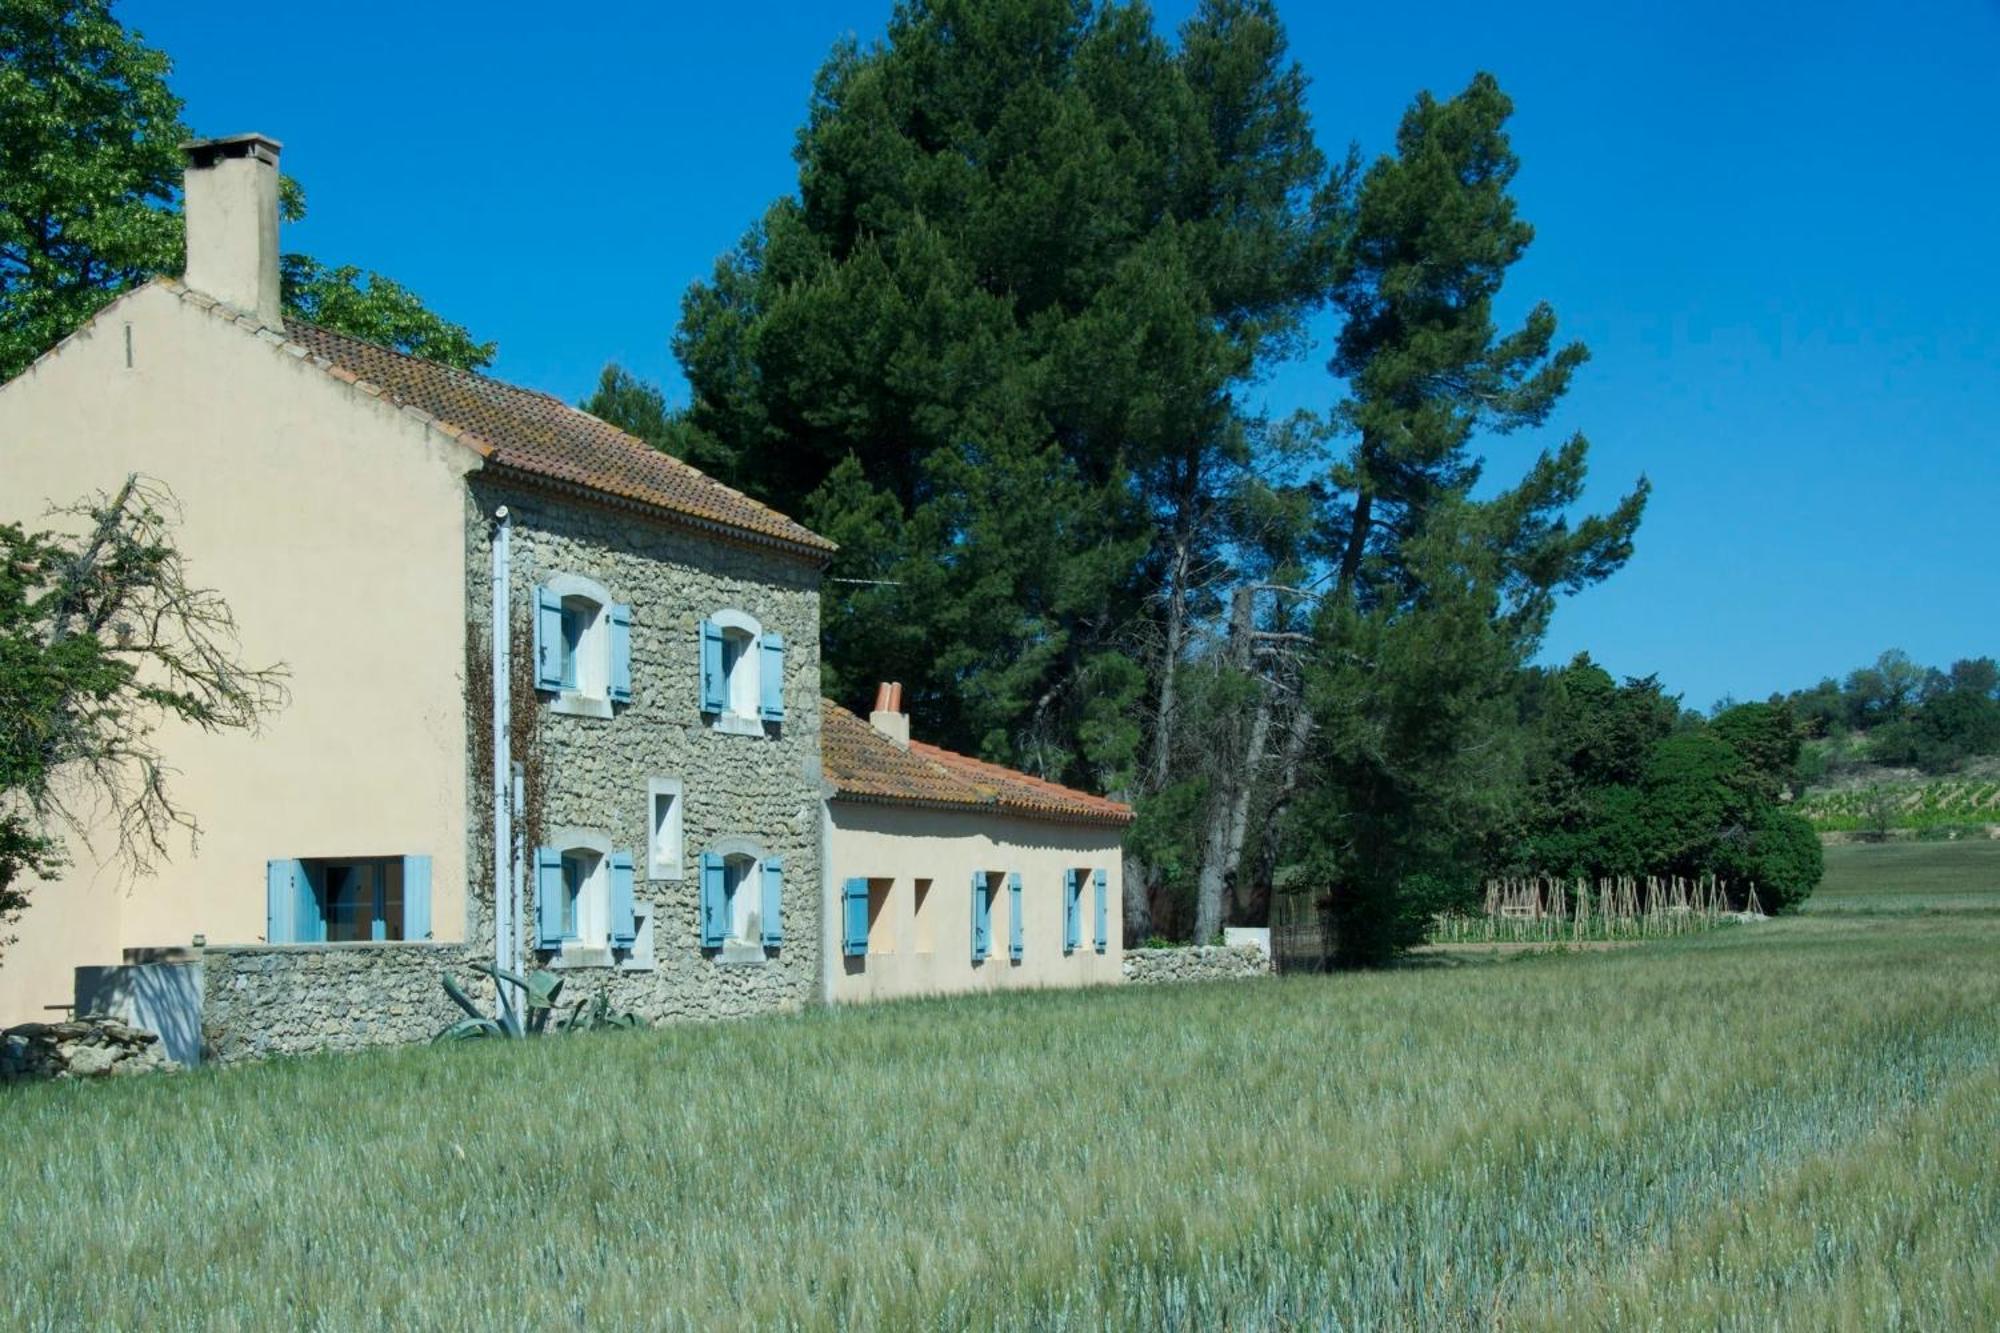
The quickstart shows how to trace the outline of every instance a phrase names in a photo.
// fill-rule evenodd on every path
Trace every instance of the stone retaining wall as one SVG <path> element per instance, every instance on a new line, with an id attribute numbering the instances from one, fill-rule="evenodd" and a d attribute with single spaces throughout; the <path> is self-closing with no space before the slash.
<path id="1" fill-rule="evenodd" d="M 1202 946 L 1194 947 L 1129 949 L 1124 952 L 1123 971 L 1125 982 L 1135 984 L 1173 983 L 1235 979 L 1269 975 L 1272 971 L 1269 955 L 1254 946 L 1232 947 Z"/>
<path id="2" fill-rule="evenodd" d="M 393 943 L 371 944 L 212 946 L 206 950 L 202 1026 L 205 1055 L 218 1062 L 322 1050 L 346 1050 L 423 1041 L 463 1015 L 443 992 L 439 973 L 451 969 L 482 1000 L 492 992 L 484 977 L 468 974 L 469 950 L 459 944 Z"/>

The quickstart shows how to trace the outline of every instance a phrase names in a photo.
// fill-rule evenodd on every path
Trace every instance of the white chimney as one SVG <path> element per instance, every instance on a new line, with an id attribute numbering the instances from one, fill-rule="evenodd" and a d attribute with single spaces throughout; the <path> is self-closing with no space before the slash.
<path id="1" fill-rule="evenodd" d="M 282 323 L 278 238 L 279 214 L 279 142 L 261 134 L 245 134 L 185 143 L 184 209 L 187 257 L 185 280 L 187 286 L 251 314 L 274 327 Z"/>
<path id="2" fill-rule="evenodd" d="M 902 685 L 898 683 L 880 683 L 878 687 L 875 705 L 869 719 L 871 726 L 905 750 L 910 742 L 909 717 L 902 707 Z"/>

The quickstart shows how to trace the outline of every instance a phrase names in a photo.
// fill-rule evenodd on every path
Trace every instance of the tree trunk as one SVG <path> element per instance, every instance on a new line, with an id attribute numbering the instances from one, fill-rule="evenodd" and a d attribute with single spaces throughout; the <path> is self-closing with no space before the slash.
<path id="1" fill-rule="evenodd" d="M 1189 553 L 1185 533 L 1176 537 L 1167 602 L 1166 639 L 1162 657 L 1150 767 L 1150 791 L 1156 793 L 1165 788 L 1170 779 L 1171 743 L 1177 688 L 1177 675 L 1185 629 L 1186 590 L 1185 583 Z"/>
<path id="2" fill-rule="evenodd" d="M 1298 789 L 1301 767 L 1313 728 L 1310 711 L 1301 697 L 1287 732 L 1275 786 L 1272 806 L 1264 821 L 1269 835 L 1261 845 L 1253 879 L 1268 891 L 1275 875 L 1280 847 L 1276 834 Z"/>
<path id="3" fill-rule="evenodd" d="M 1236 753 L 1235 740 L 1240 730 L 1233 722 L 1224 729 L 1216 752 L 1212 757 L 1214 780 L 1210 792 L 1198 874 L 1194 944 L 1208 944 L 1222 927 L 1228 871 L 1230 867 L 1229 845 L 1240 793 L 1246 792 L 1252 780 L 1245 763 L 1247 755 Z M 1225 669 L 1248 675 L 1252 662 L 1254 589 L 1246 583 L 1231 593 L 1230 635 Z M 1256 711 L 1262 712 L 1265 704 L 1261 697 Z"/>

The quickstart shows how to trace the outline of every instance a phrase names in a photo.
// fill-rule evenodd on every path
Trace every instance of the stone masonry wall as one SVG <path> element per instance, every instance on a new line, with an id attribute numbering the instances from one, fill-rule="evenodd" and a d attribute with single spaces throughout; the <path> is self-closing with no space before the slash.
<path id="1" fill-rule="evenodd" d="M 819 568 L 795 555 L 681 528 L 640 514 L 476 477 L 470 486 L 467 529 L 468 641 L 480 654 L 467 671 L 485 666 L 490 645 L 491 516 L 501 503 L 510 508 L 514 643 L 528 643 L 536 585 L 563 573 L 592 579 L 630 608 L 631 701 L 606 718 L 559 714 L 532 691 L 532 663 L 515 653 L 515 757 L 530 767 L 525 846 L 562 827 L 587 830 L 634 854 L 637 902 L 652 905 L 652 966 L 573 966 L 534 948 L 532 874 L 525 889 L 518 960 L 522 966 L 565 965 L 567 1002 L 606 990 L 614 1006 L 652 1020 L 719 1018 L 799 1009 L 817 996 L 820 983 L 820 771 Z M 726 608 L 747 613 L 785 638 L 784 721 L 747 736 L 721 731 L 699 709 L 699 623 Z M 699 946 L 699 855 L 724 840 L 783 857 L 783 946 L 767 958 L 737 963 Z M 470 716 L 468 948 L 476 958 L 492 955 L 492 896 L 490 711 Z M 649 878 L 649 780 L 673 777 L 683 783 L 683 853 L 680 878 Z"/>
<path id="2" fill-rule="evenodd" d="M 464 982 L 483 981 L 466 973 L 468 950 L 458 944 L 400 943 L 392 944 L 271 945 L 211 947 L 204 953 L 203 1044 L 206 1058 L 222 1063 L 248 1058 L 424 1041 L 463 1015 L 442 991 L 440 973 L 450 969 Z M 475 994 L 490 994 L 490 988 L 467 986 Z"/>
<path id="3" fill-rule="evenodd" d="M 1123 960 L 1124 981 L 1133 984 L 1173 983 L 1232 979 L 1269 975 L 1272 970 L 1269 956 L 1254 946 L 1229 947 L 1204 946 L 1196 947 L 1126 949 Z"/>

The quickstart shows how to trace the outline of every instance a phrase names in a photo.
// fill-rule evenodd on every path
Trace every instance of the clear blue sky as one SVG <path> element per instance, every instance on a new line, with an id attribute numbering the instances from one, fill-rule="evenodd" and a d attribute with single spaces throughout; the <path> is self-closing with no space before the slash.
<path id="1" fill-rule="evenodd" d="M 1926 663 L 2000 647 L 2000 3 L 1632 4 L 1364 6 L 1281 1 L 1323 146 L 1381 152 L 1415 90 L 1456 91 L 1477 68 L 1493 70 L 1517 102 L 1518 195 L 1539 239 L 1509 287 L 1516 310 L 1545 297 L 1595 354 L 1554 424 L 1593 439 L 1593 501 L 1604 505 L 1643 471 L 1656 493 L 1631 566 L 1559 612 L 1545 657 L 1586 649 L 1616 673 L 1656 672 L 1693 707 L 1810 683 L 1899 645 Z M 576 400 L 610 359 L 686 395 L 667 345 L 682 292 L 794 178 L 790 152 L 815 70 L 837 37 L 881 33 L 890 0 L 825 0 L 763 5 L 356 3 L 325 9 L 126 0 L 121 16 L 171 54 L 190 123 L 205 135 L 258 129 L 284 140 L 286 169 L 308 188 L 312 213 L 286 246 L 388 272 L 501 348 L 496 374 Z M 1314 355 L 1278 371 L 1261 391 L 1275 410 L 1330 404 L 1322 322 Z M 1491 451 L 1496 475 L 1511 475 L 1528 441 L 1502 440 Z M 1170 0 L 1160 17 L 1177 24 L 1192 0 Z"/>

